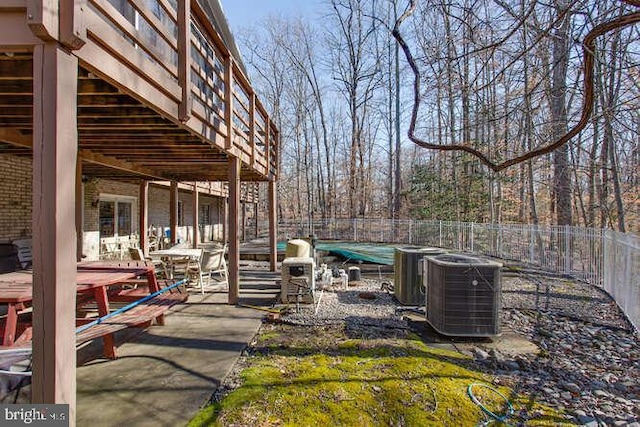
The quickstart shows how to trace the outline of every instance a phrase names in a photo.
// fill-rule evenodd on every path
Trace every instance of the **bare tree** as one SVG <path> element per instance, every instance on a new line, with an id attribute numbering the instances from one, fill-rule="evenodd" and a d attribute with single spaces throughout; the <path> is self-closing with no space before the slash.
<path id="1" fill-rule="evenodd" d="M 373 45 L 376 28 L 373 20 L 364 19 L 367 14 L 372 14 L 367 1 L 363 0 L 330 0 L 331 17 L 337 28 L 336 34 L 329 34 L 333 63 L 333 76 L 340 86 L 348 104 L 348 112 L 351 128 L 349 159 L 349 213 L 353 217 L 365 214 L 364 176 L 365 172 L 365 142 L 363 132 L 374 90 L 380 85 L 380 74 L 379 63 Z"/>
<path id="2" fill-rule="evenodd" d="M 465 151 L 475 156 L 486 165 L 496 172 L 535 157 L 553 152 L 565 144 L 585 127 L 590 117 L 593 105 L 593 64 L 596 38 L 611 31 L 619 29 L 640 22 L 640 12 L 629 13 L 596 26 L 586 35 L 583 41 L 584 69 L 584 94 L 581 118 L 576 124 L 559 138 L 534 150 L 500 162 L 493 161 L 489 155 L 473 147 L 468 141 L 460 143 L 444 144 L 430 143 L 416 136 L 415 131 L 417 118 L 422 95 L 420 90 L 421 74 L 410 47 L 400 32 L 400 25 L 415 12 L 417 0 L 410 0 L 407 8 L 394 25 L 392 33 L 400 45 L 414 74 L 414 107 L 408 133 L 409 138 L 415 143 L 426 148 L 450 151 Z M 640 2 L 633 0 L 621 0 L 636 7 Z M 564 16 L 558 16 L 553 26 L 560 20 Z M 568 8 L 559 8 L 563 11 L 568 12 Z M 521 20 L 516 27 L 523 25 Z"/>
<path id="3" fill-rule="evenodd" d="M 566 84 L 569 56 L 570 3 L 560 0 L 555 0 L 554 4 L 556 25 L 552 40 L 552 75 L 550 99 L 551 125 L 551 134 L 552 140 L 558 140 L 567 133 Z M 571 176 L 569 167 L 568 146 L 564 144 L 554 150 L 554 190 L 557 221 L 557 225 L 572 225 Z"/>

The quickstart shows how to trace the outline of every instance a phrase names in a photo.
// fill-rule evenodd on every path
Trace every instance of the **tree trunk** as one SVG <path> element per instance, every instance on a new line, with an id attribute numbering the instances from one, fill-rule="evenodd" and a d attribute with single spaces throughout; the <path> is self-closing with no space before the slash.
<path id="1" fill-rule="evenodd" d="M 555 0 L 556 17 L 562 17 L 553 34 L 553 64 L 551 96 L 550 100 L 552 128 L 552 140 L 556 140 L 567 132 L 566 87 L 566 79 L 568 67 L 569 45 L 569 31 L 570 15 L 565 10 L 570 6 L 565 4 L 563 0 Z M 554 189 L 556 212 L 556 221 L 558 225 L 572 225 L 571 192 L 571 178 L 568 154 L 569 150 L 568 143 L 559 148 L 553 153 L 554 167 Z"/>

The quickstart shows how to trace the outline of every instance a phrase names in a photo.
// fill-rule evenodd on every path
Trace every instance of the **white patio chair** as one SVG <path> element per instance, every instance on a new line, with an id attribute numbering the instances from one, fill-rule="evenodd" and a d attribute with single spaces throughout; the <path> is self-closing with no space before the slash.
<path id="1" fill-rule="evenodd" d="M 136 248 L 130 247 L 128 250 L 131 260 L 136 261 L 143 261 L 147 263 L 152 263 L 154 267 L 156 274 L 161 271 L 164 274 L 165 278 L 169 278 L 169 274 L 166 263 L 163 261 L 158 259 L 154 259 L 150 257 L 144 257 L 144 254 L 141 248 Z"/>
<path id="2" fill-rule="evenodd" d="M 188 273 L 196 277 L 202 295 L 205 291 L 205 287 L 214 290 L 223 290 L 228 284 L 228 272 L 225 257 L 226 251 L 226 247 L 211 251 L 204 251 L 199 264 L 191 266 Z M 210 284 L 213 279 L 215 284 Z M 205 283 L 205 276 L 206 278 L 206 286 Z"/>
<path id="3" fill-rule="evenodd" d="M 31 347 L 18 347 L 10 348 L 4 347 L 0 349 L 0 398 L 4 399 L 9 394 L 15 392 L 13 403 L 15 404 L 22 387 L 30 383 L 32 374 L 31 369 L 31 359 L 32 351 Z"/>

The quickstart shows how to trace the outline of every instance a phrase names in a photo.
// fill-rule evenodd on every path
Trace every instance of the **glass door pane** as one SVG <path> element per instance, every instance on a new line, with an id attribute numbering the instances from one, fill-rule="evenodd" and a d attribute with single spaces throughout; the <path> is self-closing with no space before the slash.
<path id="1" fill-rule="evenodd" d="M 117 208 L 118 210 L 118 236 L 127 236 L 132 234 L 132 204 L 124 202 L 118 202 Z"/>
<path id="2" fill-rule="evenodd" d="M 101 238 L 108 237 L 113 237 L 115 234 L 115 227 L 114 218 L 115 206 L 115 202 L 111 201 L 100 201 L 99 206 L 99 212 L 100 236 Z"/>

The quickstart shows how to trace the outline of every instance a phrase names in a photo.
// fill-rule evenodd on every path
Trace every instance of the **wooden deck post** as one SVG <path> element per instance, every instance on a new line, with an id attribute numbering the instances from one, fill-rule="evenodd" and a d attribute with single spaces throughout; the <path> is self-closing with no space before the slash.
<path id="1" fill-rule="evenodd" d="M 170 243 L 173 247 L 177 242 L 177 237 L 178 215 L 178 183 L 175 181 L 171 181 L 170 186 L 170 207 L 169 205 L 170 213 Z"/>
<path id="2" fill-rule="evenodd" d="M 217 207 L 217 212 L 218 224 L 222 224 L 222 228 L 218 234 L 216 234 L 216 239 L 220 239 L 223 242 L 227 242 L 226 235 L 226 210 L 227 198 L 222 197 L 218 200 Z"/>
<path id="3" fill-rule="evenodd" d="M 246 204 L 243 200 L 243 202 L 241 202 L 241 214 L 242 222 L 241 237 L 241 241 L 244 242 L 246 241 L 246 218 L 247 214 L 246 209 Z"/>
<path id="4" fill-rule="evenodd" d="M 270 255 L 270 268 L 272 272 L 277 271 L 277 214 L 276 216 L 277 208 L 277 189 L 275 180 L 270 180 L 268 184 L 269 185 L 268 192 L 269 241 Z"/>
<path id="5" fill-rule="evenodd" d="M 75 216 L 76 242 L 76 261 L 81 262 L 83 255 L 83 223 L 84 201 L 84 196 L 82 178 L 82 160 L 78 157 L 76 161 L 75 197 Z"/>
<path id="6" fill-rule="evenodd" d="M 193 249 L 197 249 L 199 241 L 199 196 L 197 182 L 193 182 L 193 223 L 192 244 Z"/>
<path id="7" fill-rule="evenodd" d="M 147 256 L 149 252 L 149 223 L 148 218 L 149 206 L 148 202 L 149 184 L 148 180 L 141 180 L 139 190 L 139 231 L 140 247 L 143 251 L 144 255 Z"/>
<path id="8" fill-rule="evenodd" d="M 229 197 L 228 193 L 226 198 L 223 198 L 222 207 L 222 212 L 223 238 L 223 242 L 229 242 L 229 223 L 228 219 L 229 215 Z"/>
<path id="9" fill-rule="evenodd" d="M 75 425 L 76 385 L 75 311 L 76 307 L 76 238 L 75 215 L 76 168 L 69 168 L 69 164 L 77 164 L 77 86 L 78 60 L 52 41 L 34 47 L 33 112 L 33 232 L 34 269 L 33 282 L 33 305 L 34 309 L 32 403 L 69 403 L 70 425 Z"/>
<path id="10" fill-rule="evenodd" d="M 239 291 L 239 229 L 240 180 L 240 159 L 236 157 L 231 156 L 228 161 L 229 165 L 229 213 L 228 217 L 229 229 L 229 284 L 228 303 L 234 305 L 238 303 Z"/>
<path id="11" fill-rule="evenodd" d="M 259 214 L 258 216 L 259 210 L 259 202 L 255 202 L 253 205 L 254 209 L 254 222 L 255 220 L 254 227 L 254 237 L 257 239 L 259 236 Z"/>

